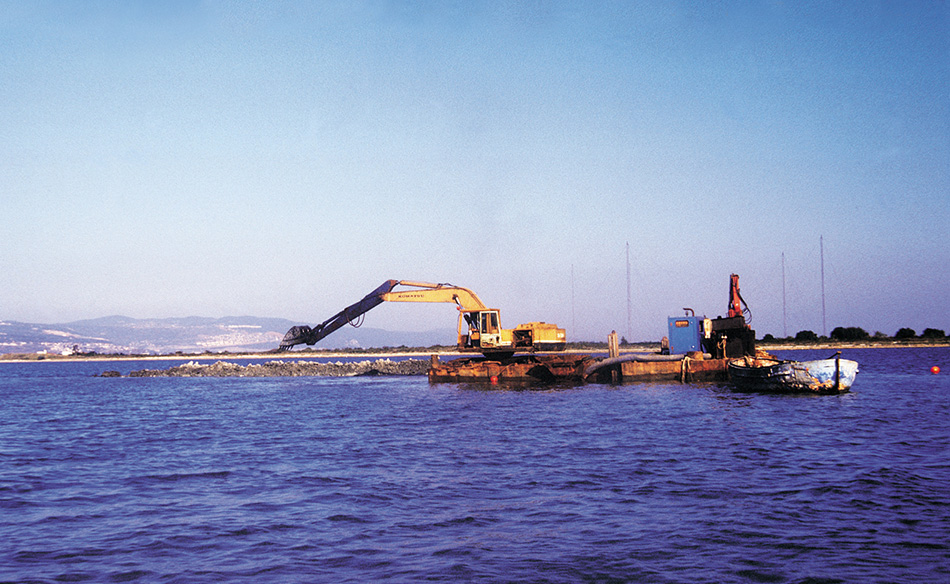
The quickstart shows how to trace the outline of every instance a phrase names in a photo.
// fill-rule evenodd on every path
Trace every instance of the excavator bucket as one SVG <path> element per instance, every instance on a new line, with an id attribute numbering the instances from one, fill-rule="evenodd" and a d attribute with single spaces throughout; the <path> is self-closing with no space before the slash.
<path id="1" fill-rule="evenodd" d="M 315 344 L 312 342 L 307 343 L 311 339 L 313 330 L 311 327 L 304 325 L 294 326 L 286 333 L 281 342 L 279 347 L 279 351 L 286 351 L 298 344 Z"/>

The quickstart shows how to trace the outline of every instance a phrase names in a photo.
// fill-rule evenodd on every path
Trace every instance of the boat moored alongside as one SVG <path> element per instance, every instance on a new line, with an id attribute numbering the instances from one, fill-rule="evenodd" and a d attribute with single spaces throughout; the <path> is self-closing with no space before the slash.
<path id="1" fill-rule="evenodd" d="M 858 371 L 858 363 L 852 360 L 842 359 L 839 351 L 830 358 L 803 362 L 779 359 L 766 355 L 748 356 L 731 360 L 728 365 L 730 381 L 740 390 L 751 391 L 826 393 L 841 393 L 849 391 Z"/>

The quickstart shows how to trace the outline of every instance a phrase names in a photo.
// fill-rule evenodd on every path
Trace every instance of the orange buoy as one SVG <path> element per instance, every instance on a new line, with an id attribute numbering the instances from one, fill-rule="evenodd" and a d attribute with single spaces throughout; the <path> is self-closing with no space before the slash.
<path id="1" fill-rule="evenodd" d="M 934 374 L 939 374 L 940 372 L 940 367 L 935 365 L 931 367 L 931 373 Z"/>

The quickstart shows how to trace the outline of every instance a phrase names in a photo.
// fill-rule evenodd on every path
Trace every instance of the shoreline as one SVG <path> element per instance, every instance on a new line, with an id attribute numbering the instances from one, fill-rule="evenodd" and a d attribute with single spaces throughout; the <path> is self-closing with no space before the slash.
<path id="1" fill-rule="evenodd" d="M 346 350 L 319 352 L 297 352 L 291 351 L 282 353 L 270 352 L 254 353 L 198 353 L 158 355 L 70 355 L 23 353 L 0 354 L 0 363 L 70 362 L 75 361 L 176 361 L 269 359 L 277 361 L 284 360 L 356 358 L 376 359 L 395 358 L 427 358 L 433 355 L 441 357 L 474 357 L 478 353 L 465 353 L 449 349 L 431 350 L 420 348 L 395 351 L 381 349 L 377 351 L 368 350 L 355 352 Z M 795 343 L 791 344 L 775 343 L 757 343 L 757 349 L 765 351 L 834 350 L 852 349 L 950 347 L 950 340 L 936 340 L 932 342 L 901 342 L 887 341 Z M 645 343 L 640 345 L 620 347 L 620 354 L 654 351 L 660 347 L 658 343 Z M 606 353 L 606 347 L 571 348 L 561 352 L 567 354 L 590 353 Z"/>

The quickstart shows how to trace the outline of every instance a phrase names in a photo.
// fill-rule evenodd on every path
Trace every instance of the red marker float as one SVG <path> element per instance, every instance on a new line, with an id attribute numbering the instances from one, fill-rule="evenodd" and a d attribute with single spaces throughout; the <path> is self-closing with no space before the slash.
<path id="1" fill-rule="evenodd" d="M 935 365 L 931 367 L 931 373 L 936 375 L 940 373 L 940 367 Z"/>

